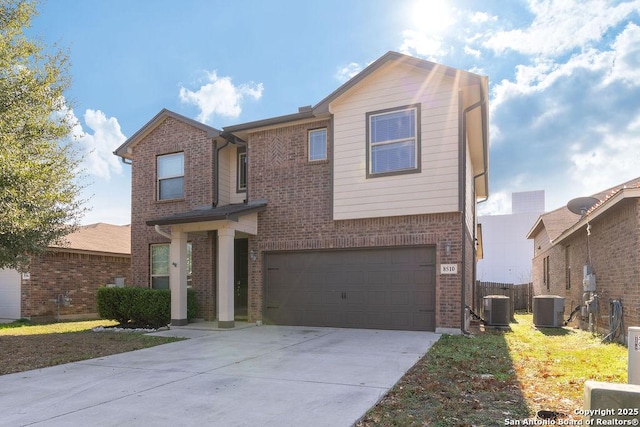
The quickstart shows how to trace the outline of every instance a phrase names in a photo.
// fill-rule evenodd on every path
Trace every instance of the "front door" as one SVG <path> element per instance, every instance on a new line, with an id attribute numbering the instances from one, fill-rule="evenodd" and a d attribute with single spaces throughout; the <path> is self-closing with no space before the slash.
<path id="1" fill-rule="evenodd" d="M 242 239 L 236 239 L 234 247 L 234 314 L 235 320 L 248 320 L 248 241 L 247 237 Z"/>

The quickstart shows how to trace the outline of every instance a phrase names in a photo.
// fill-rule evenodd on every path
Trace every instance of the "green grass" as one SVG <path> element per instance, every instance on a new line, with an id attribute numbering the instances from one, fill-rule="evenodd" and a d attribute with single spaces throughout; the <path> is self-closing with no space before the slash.
<path id="1" fill-rule="evenodd" d="M 428 352 L 389 392 L 380 402 L 365 415 L 359 426 L 468 426 L 473 425 L 482 426 L 505 425 L 505 419 L 520 420 L 534 417 L 538 410 L 551 410 L 573 415 L 574 410 L 583 407 L 584 382 L 589 379 L 598 381 L 626 383 L 627 349 L 622 345 L 600 343 L 600 339 L 587 332 L 570 328 L 538 329 L 533 326 L 531 314 L 517 315 L 509 330 L 484 329 L 472 337 L 443 335 Z"/>

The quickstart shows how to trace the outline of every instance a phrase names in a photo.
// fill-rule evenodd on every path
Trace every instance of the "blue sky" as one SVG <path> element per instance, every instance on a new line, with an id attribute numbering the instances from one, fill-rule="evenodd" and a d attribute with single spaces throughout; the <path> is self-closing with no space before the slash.
<path id="1" fill-rule="evenodd" d="M 480 205 L 482 214 L 510 213 L 510 194 L 516 191 L 545 190 L 547 211 L 562 206 L 571 198 L 595 193 L 640 175 L 640 1 L 450 0 L 320 0 L 292 1 L 236 0 L 51 0 L 41 5 L 28 34 L 68 51 L 71 63 L 72 86 L 66 98 L 77 123 L 74 136 L 85 155 L 85 197 L 90 208 L 82 223 L 108 222 L 118 224 L 130 223 L 130 169 L 111 153 L 164 107 L 218 128 L 225 126 L 296 112 L 298 107 L 317 103 L 369 63 L 393 50 L 490 77 L 490 200 Z"/>

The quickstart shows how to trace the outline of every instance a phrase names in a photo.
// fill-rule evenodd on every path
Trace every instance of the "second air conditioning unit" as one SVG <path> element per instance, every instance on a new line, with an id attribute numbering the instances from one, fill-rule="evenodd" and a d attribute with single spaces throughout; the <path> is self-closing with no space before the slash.
<path id="1" fill-rule="evenodd" d="M 509 326 L 511 314 L 510 305 L 511 302 L 509 296 L 499 295 L 488 295 L 483 298 L 483 308 L 485 324 L 489 326 Z"/>
<path id="2" fill-rule="evenodd" d="M 562 327 L 564 324 L 564 297 L 553 295 L 542 295 L 533 297 L 533 322 L 536 327 Z"/>

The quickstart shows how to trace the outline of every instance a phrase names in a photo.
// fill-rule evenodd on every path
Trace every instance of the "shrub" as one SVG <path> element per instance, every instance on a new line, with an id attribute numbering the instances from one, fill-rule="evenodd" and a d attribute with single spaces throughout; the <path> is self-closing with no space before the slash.
<path id="1" fill-rule="evenodd" d="M 171 319 L 171 295 L 170 290 L 156 290 L 147 288 L 135 287 L 113 288 L 102 287 L 97 290 L 97 309 L 101 318 L 115 320 L 122 325 L 158 327 L 167 325 Z M 192 320 L 198 313 L 198 308 L 195 291 L 187 290 L 187 319 Z"/>

